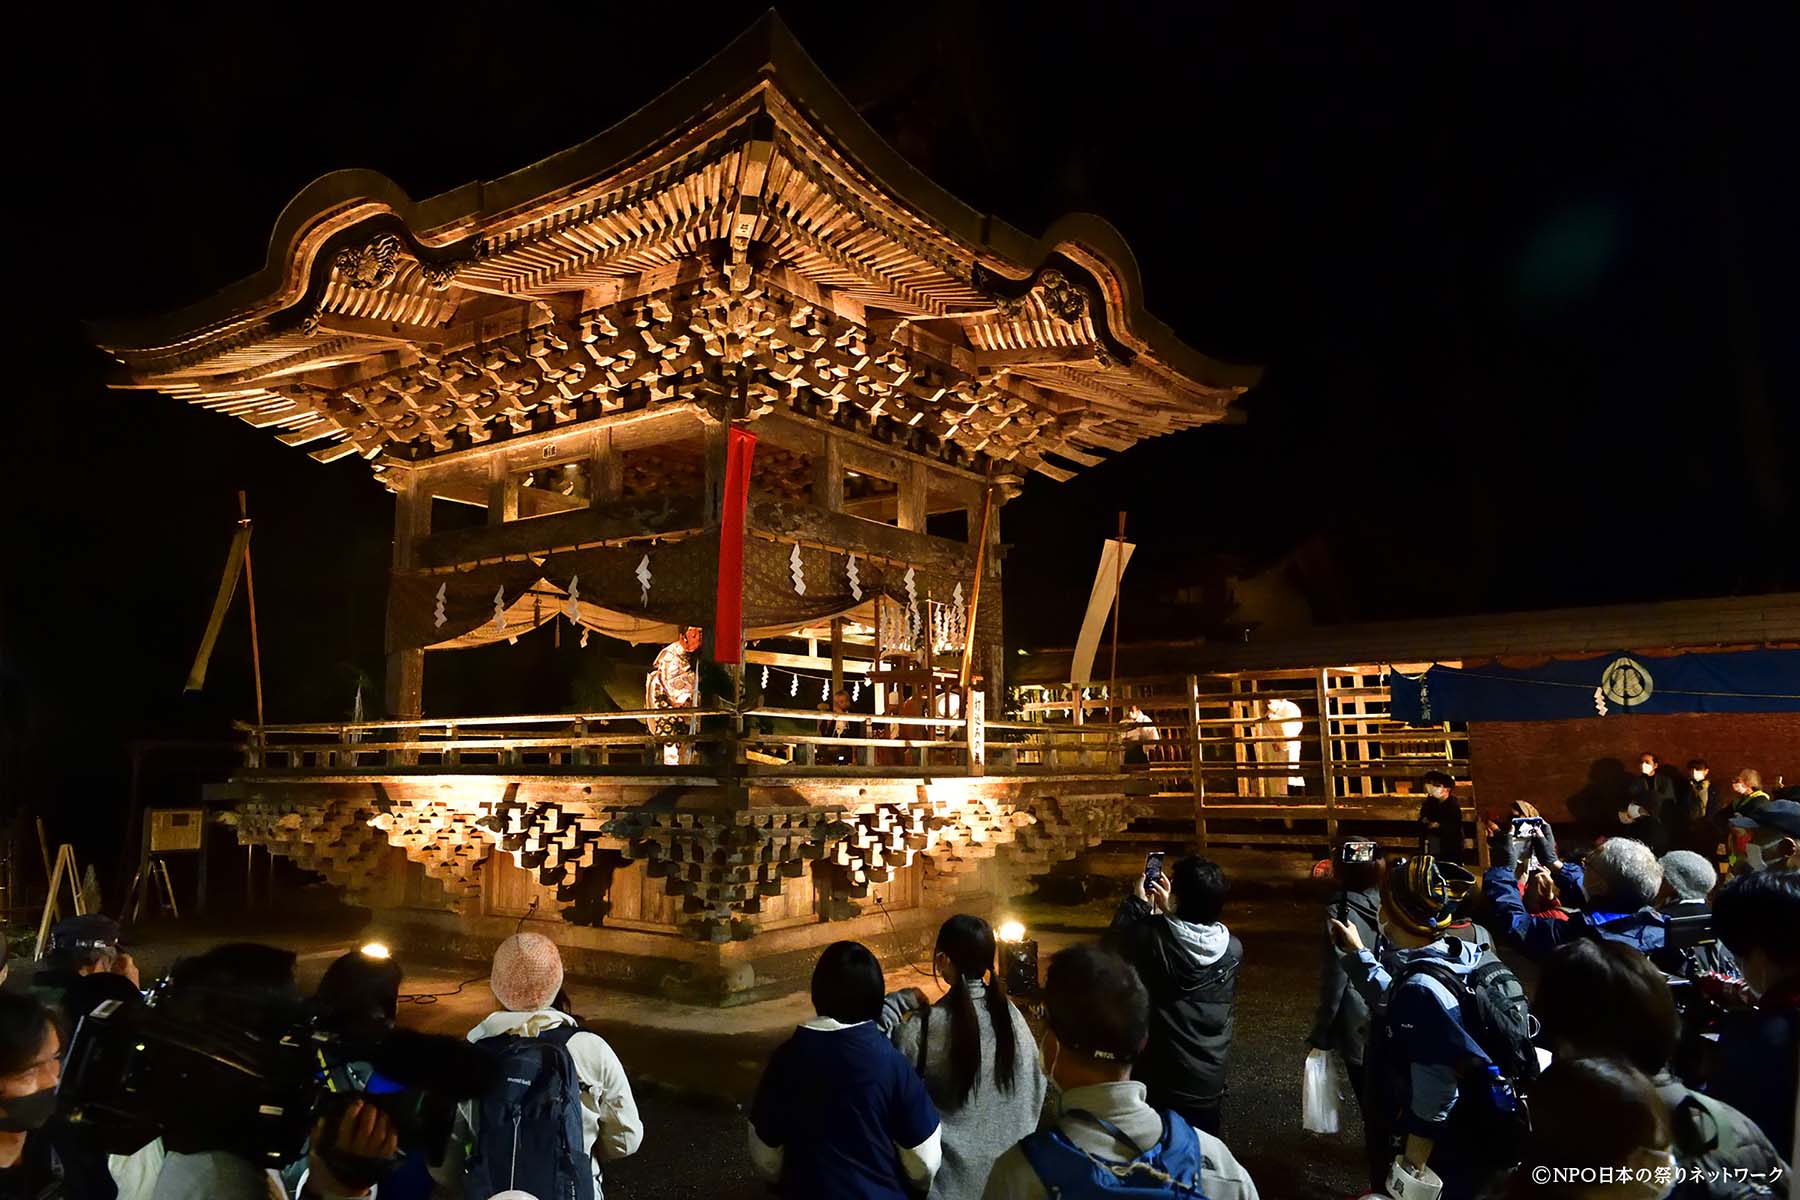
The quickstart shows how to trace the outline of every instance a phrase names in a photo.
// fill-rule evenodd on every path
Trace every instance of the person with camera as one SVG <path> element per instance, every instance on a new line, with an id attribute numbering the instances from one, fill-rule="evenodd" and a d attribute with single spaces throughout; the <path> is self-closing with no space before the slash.
<path id="1" fill-rule="evenodd" d="M 751 1104 L 748 1143 L 753 1168 L 785 1198 L 857 1197 L 869 1200 L 902 1200 L 929 1192 L 943 1159 L 941 1121 L 918 1071 L 891 1043 L 878 1024 L 883 1009 L 884 979 L 878 959 L 860 942 L 842 941 L 829 945 L 820 956 L 810 982 L 815 1016 L 772 1053 Z"/>
<path id="2" fill-rule="evenodd" d="M 1565 863 L 1558 857 L 1554 836 L 1547 822 L 1540 819 L 1532 840 L 1531 855 L 1545 864 L 1564 901 L 1581 908 L 1564 920 L 1526 911 L 1514 869 L 1520 854 L 1510 828 L 1503 825 L 1491 839 L 1490 868 L 1482 878 L 1483 893 L 1490 906 L 1496 934 L 1506 943 L 1536 962 L 1570 940 L 1593 936 L 1628 943 L 1650 955 L 1665 945 L 1666 921 L 1653 904 L 1662 886 L 1661 866 L 1647 844 L 1629 837 L 1611 837 L 1587 855 L 1584 864 Z"/>
<path id="3" fill-rule="evenodd" d="M 1715 1069 L 1708 1083 L 1710 1093 L 1748 1115 L 1793 1165 L 1796 1139 L 1796 1096 L 1800 1089 L 1800 871 L 1765 871 L 1731 880 L 1715 897 L 1715 932 L 1742 965 L 1748 1010 L 1729 1014 L 1721 1021 Z"/>
<path id="4" fill-rule="evenodd" d="M 295 955 L 289 951 L 252 943 L 229 943 L 177 963 L 163 987 L 155 1013 L 197 1028 L 240 1030 L 260 1039 L 273 1040 L 304 1024 L 302 1000 L 294 975 Z M 390 1118 L 374 1105 L 358 1098 L 315 1121 L 311 1135 L 307 1174 L 292 1200 L 346 1200 L 376 1196 L 375 1181 L 396 1153 L 397 1133 Z M 206 1144 L 205 1131 L 184 1130 L 181 1136 L 164 1135 L 172 1147 L 162 1161 L 153 1200 L 263 1200 L 291 1195 L 278 1174 L 232 1148 L 174 1150 L 175 1145 Z"/>
<path id="5" fill-rule="evenodd" d="M 1377 945 L 1380 890 L 1384 866 L 1375 842 L 1350 840 L 1342 843 L 1332 857 L 1332 869 L 1338 888 L 1325 914 L 1319 999 L 1308 1044 L 1314 1052 L 1338 1052 L 1354 1092 L 1360 1097 L 1369 1027 L 1369 1008 L 1363 995 L 1351 985 L 1333 935 L 1332 920 L 1350 923 L 1364 946 Z"/>
<path id="6" fill-rule="evenodd" d="M 978 1200 L 995 1158 L 1037 1127 L 1046 1092 L 1046 1079 L 1032 1047 L 1033 1036 L 1024 1016 L 1008 999 L 996 964 L 997 944 L 989 923 L 978 916 L 958 914 L 940 927 L 933 958 L 934 972 L 951 983 L 947 992 L 932 1006 L 920 989 L 910 988 L 888 995 L 879 1023 L 903 1056 L 916 1065 L 942 1121 L 942 1164 L 933 1181 L 930 1195 L 948 1200 Z"/>
<path id="7" fill-rule="evenodd" d="M 633 1155 L 641 1144 L 644 1130 L 630 1085 L 616 1052 L 601 1037 L 582 1028 L 571 1014 L 554 1006 L 563 986 L 564 969 L 556 943 L 542 934 L 521 931 L 503 941 L 493 957 L 489 986 L 501 1007 L 469 1032 L 466 1040 L 484 1052 L 492 1068 L 492 1084 L 477 1099 L 459 1104 L 449 1151 L 432 1176 L 459 1193 L 486 1196 L 514 1188 L 534 1196 L 596 1200 L 603 1195 L 601 1163 Z"/>
<path id="8" fill-rule="evenodd" d="M 0 991 L 0 1197 L 39 1200 L 108 1200 L 116 1194 L 102 1155 L 70 1140 L 66 1126 L 54 1119 L 61 1068 L 62 1040 L 51 1010 L 32 995 Z"/>
<path id="9" fill-rule="evenodd" d="M 1350 923 L 1334 920 L 1331 927 L 1347 973 L 1372 1009 L 1370 1040 L 1365 1066 L 1364 1114 L 1371 1183 L 1377 1191 L 1417 1193 L 1439 1180 L 1445 1200 L 1467 1200 L 1511 1165 L 1525 1123 L 1517 1089 L 1537 1073 L 1522 985 L 1490 952 L 1448 934 L 1458 906 L 1473 889 L 1474 878 L 1462 868 L 1423 856 L 1389 863 L 1378 918 L 1381 958 Z"/>
<path id="10" fill-rule="evenodd" d="M 88 914 L 63 919 L 53 925 L 46 957 L 31 977 L 30 990 L 62 1015 L 66 1027 L 72 1030 L 79 1020 L 106 999 L 136 1002 L 140 985 L 139 971 L 131 955 L 122 948 L 119 922 L 102 914 Z"/>
<path id="11" fill-rule="evenodd" d="M 1216 1135 L 1221 1132 L 1226 1065 L 1232 1039 L 1237 991 L 1244 951 L 1241 943 L 1220 920 L 1229 885 L 1221 867 L 1200 855 L 1187 855 L 1167 874 L 1135 875 L 1133 893 L 1123 900 L 1106 938 L 1136 970 L 1151 998 L 1149 1046 L 1134 1076 L 1146 1085 L 1151 1104 L 1160 1110 L 1177 1112 L 1196 1128 Z"/>
<path id="12" fill-rule="evenodd" d="M 1546 962 L 1532 1006 L 1545 1042 L 1558 1061 L 1605 1058 L 1625 1062 L 1648 1077 L 1671 1118 L 1673 1159 L 1691 1176 L 1675 1194 L 1678 1200 L 1732 1200 L 1758 1194 L 1727 1176 L 1726 1171 L 1766 1177 L 1781 1170 L 1780 1156 L 1770 1141 L 1744 1113 L 1687 1085 L 1670 1070 L 1677 1047 L 1680 1022 L 1673 993 L 1663 973 L 1638 951 L 1618 943 L 1589 939 L 1562 946 Z M 1532 1097 L 1534 1116 L 1543 1124 L 1544 1112 L 1538 1091 Z"/>
<path id="13" fill-rule="evenodd" d="M 1151 1035 L 1151 999 L 1133 967 L 1113 951 L 1089 943 L 1059 951 L 1049 963 L 1044 992 L 1048 1028 L 1041 1049 L 1046 1069 L 1059 1088 L 1053 1122 L 1025 1138 L 998 1158 L 982 1193 L 983 1200 L 1085 1200 L 1116 1196 L 1258 1200 L 1255 1182 L 1218 1137 L 1190 1125 L 1177 1111 L 1160 1112 L 1148 1101 L 1145 1086 L 1133 1078 L 1135 1065 L 1143 1062 Z"/>

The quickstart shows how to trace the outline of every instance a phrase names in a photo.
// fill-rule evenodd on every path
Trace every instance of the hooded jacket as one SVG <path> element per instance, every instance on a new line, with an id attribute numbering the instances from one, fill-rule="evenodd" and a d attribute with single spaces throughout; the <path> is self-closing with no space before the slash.
<path id="1" fill-rule="evenodd" d="M 1133 1066 L 1133 1078 L 1146 1084 L 1153 1107 L 1202 1108 L 1216 1106 L 1223 1097 L 1226 1060 L 1232 1036 L 1236 992 L 1243 953 L 1242 945 L 1223 923 L 1202 924 L 1156 913 L 1146 901 L 1127 896 L 1114 918 L 1110 939 L 1139 973 L 1151 1000 L 1149 1045 Z"/>
<path id="2" fill-rule="evenodd" d="M 1363 1064 L 1369 1031 L 1370 1013 L 1366 999 L 1352 984 L 1343 967 L 1342 956 L 1333 943 L 1329 921 L 1337 917 L 1338 905 L 1335 899 L 1327 911 L 1324 932 L 1319 1001 L 1308 1043 L 1312 1048 L 1338 1051 L 1348 1064 Z M 1366 946 L 1376 945 L 1378 935 L 1379 889 L 1344 892 L 1346 917 Z"/>

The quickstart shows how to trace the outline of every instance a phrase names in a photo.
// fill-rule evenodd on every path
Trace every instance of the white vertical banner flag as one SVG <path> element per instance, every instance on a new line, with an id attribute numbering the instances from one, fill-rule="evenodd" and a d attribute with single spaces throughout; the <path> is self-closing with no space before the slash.
<path id="1" fill-rule="evenodd" d="M 1117 584 L 1135 549 L 1135 544 L 1112 539 L 1104 541 L 1101 557 L 1072 660 L 1070 683 L 1084 686 L 1090 683 L 1094 659 L 1112 606 Z"/>

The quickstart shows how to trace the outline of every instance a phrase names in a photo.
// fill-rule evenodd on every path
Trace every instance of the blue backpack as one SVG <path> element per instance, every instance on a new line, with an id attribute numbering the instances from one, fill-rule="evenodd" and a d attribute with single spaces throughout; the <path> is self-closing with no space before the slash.
<path id="1" fill-rule="evenodd" d="M 1019 1143 L 1022 1151 L 1049 1196 L 1077 1200 L 1084 1197 L 1119 1198 L 1123 1200 L 1164 1200 L 1173 1196 L 1182 1200 L 1204 1200 L 1201 1181 L 1203 1159 L 1199 1138 L 1191 1126 L 1177 1113 L 1165 1112 L 1162 1138 L 1148 1150 L 1143 1150 L 1114 1124 L 1084 1110 L 1071 1109 L 1065 1114 L 1093 1124 L 1133 1151 L 1135 1157 L 1121 1162 L 1087 1153 L 1057 1129 L 1034 1133 Z"/>
<path id="2" fill-rule="evenodd" d="M 500 1082 L 476 1101 L 472 1152 L 465 1165 L 464 1193 L 467 1200 L 484 1200 L 506 1189 L 519 1189 L 543 1200 L 595 1200 L 593 1169 L 584 1146 L 579 1080 L 567 1043 L 581 1029 L 569 1024 L 545 1031 L 541 1036 L 500 1035 L 481 1040 L 477 1045 L 497 1061 Z"/>

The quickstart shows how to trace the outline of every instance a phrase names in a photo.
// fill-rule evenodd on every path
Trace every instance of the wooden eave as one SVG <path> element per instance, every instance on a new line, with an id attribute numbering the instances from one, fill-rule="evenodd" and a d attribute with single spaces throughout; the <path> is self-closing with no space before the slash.
<path id="1" fill-rule="evenodd" d="M 278 218 L 264 269 L 199 304 L 157 319 L 94 326 L 95 339 L 125 366 L 124 386 L 159 390 L 273 430 L 322 459 L 400 450 L 409 460 L 640 405 L 687 399 L 725 363 L 751 363 L 761 412 L 784 406 L 980 471 L 999 461 L 1065 479 L 1046 451 L 1080 466 L 1142 438 L 1218 420 L 1260 372 L 1203 357 L 1142 310 L 1136 260 L 1112 226 L 1085 213 L 1062 218 L 1040 239 L 966 207 L 913 168 L 872 131 L 771 13 L 695 73 L 598 136 L 514 173 L 415 202 L 385 175 L 337 171 L 306 187 Z"/>

